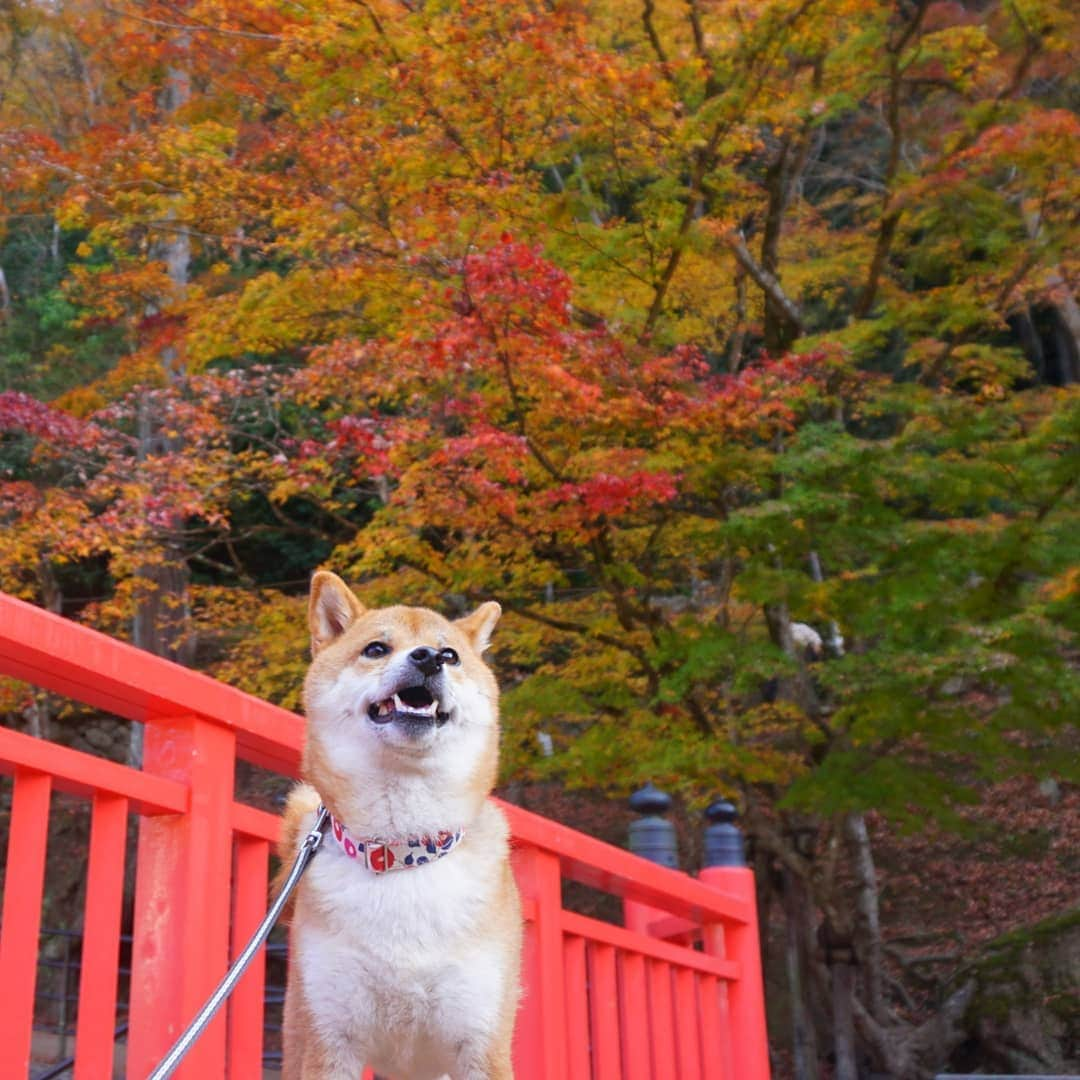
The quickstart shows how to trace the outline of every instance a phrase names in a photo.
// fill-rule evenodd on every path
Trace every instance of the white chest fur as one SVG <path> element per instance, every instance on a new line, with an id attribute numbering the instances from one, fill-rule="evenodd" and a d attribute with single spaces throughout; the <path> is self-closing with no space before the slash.
<path id="1" fill-rule="evenodd" d="M 463 1057 L 481 1059 L 493 1036 L 508 995 L 514 993 L 505 948 L 491 938 L 490 913 L 500 885 L 498 871 L 505 851 L 502 836 L 489 837 L 482 828 L 479 836 L 468 835 L 456 850 L 437 862 L 397 873 L 373 874 L 330 844 L 316 857 L 301 888 L 292 941 L 313 1024 L 326 1044 L 334 1046 L 340 1059 L 398 1076 L 433 1077 L 462 1072 Z"/>

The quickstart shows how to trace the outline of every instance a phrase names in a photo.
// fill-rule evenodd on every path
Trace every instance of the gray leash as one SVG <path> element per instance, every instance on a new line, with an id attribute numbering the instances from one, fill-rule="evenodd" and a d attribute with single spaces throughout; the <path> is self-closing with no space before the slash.
<path id="1" fill-rule="evenodd" d="M 315 824 L 302 843 L 291 871 L 280 892 L 250 941 L 234 962 L 211 996 L 156 1069 L 148 1076 L 147 1080 L 166 1080 L 171 1076 L 191 1047 L 203 1032 L 232 991 L 257 951 L 269 934 L 287 900 L 299 881 L 321 843 L 329 815 L 325 807 L 320 806 Z"/>

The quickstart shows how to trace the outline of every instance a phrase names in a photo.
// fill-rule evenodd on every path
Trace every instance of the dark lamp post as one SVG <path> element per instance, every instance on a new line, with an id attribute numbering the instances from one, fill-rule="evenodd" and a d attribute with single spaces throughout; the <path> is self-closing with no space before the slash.
<path id="1" fill-rule="evenodd" d="M 704 851 L 703 866 L 708 867 L 746 867 L 745 847 L 742 832 L 735 824 L 737 813 L 735 806 L 727 800 L 717 799 L 706 809 L 705 815 L 709 823 L 704 832 Z"/>
<path id="2" fill-rule="evenodd" d="M 660 865 L 674 869 L 678 869 L 678 860 L 675 825 L 661 815 L 671 810 L 672 798 L 650 782 L 630 796 L 629 803 L 632 809 L 642 817 L 629 825 L 629 848 L 631 852 Z"/>

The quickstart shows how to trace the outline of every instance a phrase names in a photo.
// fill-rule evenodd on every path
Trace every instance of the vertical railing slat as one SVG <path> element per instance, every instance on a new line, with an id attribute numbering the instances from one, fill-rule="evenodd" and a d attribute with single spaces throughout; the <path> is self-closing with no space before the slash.
<path id="1" fill-rule="evenodd" d="M 52 778 L 42 773 L 19 769 L 15 774 L 0 937 L 0 984 L 3 988 L 4 1006 L 0 1011 L 0 1046 L 5 1064 L 4 1075 L 25 1076 L 29 1072 L 39 938 Z"/>
<path id="2" fill-rule="evenodd" d="M 99 1080 L 112 1075 L 125 859 L 128 817 L 128 799 L 106 792 L 97 792 L 93 798 L 84 916 L 75 1063 L 75 1080 Z"/>
<path id="3" fill-rule="evenodd" d="M 616 952 L 613 946 L 590 943 L 588 949 L 589 993 L 593 1075 L 593 1080 L 620 1080 L 622 1074 L 620 1042 L 618 984 L 616 966 Z"/>
<path id="4" fill-rule="evenodd" d="M 702 1046 L 702 1080 L 737 1080 L 732 1074 L 730 1068 L 730 1032 L 726 1023 L 726 994 L 720 980 L 714 976 L 701 974 L 698 978 L 698 1012 Z"/>
<path id="5" fill-rule="evenodd" d="M 648 980 L 648 1006 L 651 1034 L 652 1080 L 677 1080 L 676 1041 L 673 1005 L 672 967 L 666 962 L 651 960 L 647 962 Z"/>
<path id="6" fill-rule="evenodd" d="M 676 1037 L 678 1073 L 679 1080 L 702 1080 L 702 1050 L 700 1028 L 698 1016 L 697 977 L 693 969 L 681 968 L 674 972 Z"/>
<path id="7" fill-rule="evenodd" d="M 234 991 L 229 1003 L 229 1076 L 236 1080 L 259 1075 L 262 1067 L 265 976 L 266 953 L 264 945 L 255 957 Z M 235 846 L 232 936 L 231 956 L 233 960 L 241 953 L 266 913 L 267 905 L 267 881 L 269 862 L 269 843 L 261 839 L 239 836 Z"/>
<path id="8" fill-rule="evenodd" d="M 618 975 L 621 1042 L 624 1080 L 650 1080 L 650 1030 L 645 958 L 641 954 L 619 950 L 618 956 Z"/>
<path id="9" fill-rule="evenodd" d="M 567 1046 L 568 1080 L 590 1080 L 590 1046 L 587 961 L 585 940 L 579 936 L 569 935 L 564 939 L 564 972 L 566 989 L 565 998 L 565 1039 Z"/>

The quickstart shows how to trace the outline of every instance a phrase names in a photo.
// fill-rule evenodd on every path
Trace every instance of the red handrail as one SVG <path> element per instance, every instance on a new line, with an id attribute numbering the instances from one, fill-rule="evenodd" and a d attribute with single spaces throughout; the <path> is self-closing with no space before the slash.
<path id="1" fill-rule="evenodd" d="M 29 1070 L 50 796 L 56 790 L 89 799 L 91 816 L 76 1047 L 75 1080 L 102 1080 L 113 1075 L 113 1040 L 127 825 L 133 813 L 138 824 L 127 1078 L 143 1080 L 204 1000 L 265 912 L 270 851 L 280 829 L 277 817 L 234 800 L 234 771 L 238 758 L 294 777 L 302 744 L 303 720 L 292 713 L 0 593 L 0 672 L 146 725 L 142 771 L 6 729 L 0 729 L 0 772 L 15 776 L 0 932 L 0 978 L 6 1005 L 0 1012 L 0 1076 L 21 1076 Z M 504 803 L 514 836 L 514 864 L 526 915 L 523 998 L 515 1035 L 515 1071 L 520 1080 L 669 1078 L 680 1080 L 766 1080 L 769 1073 L 753 879 L 745 868 L 716 868 L 694 877 L 661 867 L 546 819 Z M 264 967 L 260 959 L 243 978 L 226 1012 L 213 1022 L 176 1075 L 189 1080 L 261 1075 Z M 562 908 L 563 881 L 575 880 L 623 898 L 626 925 L 619 927 Z"/>

